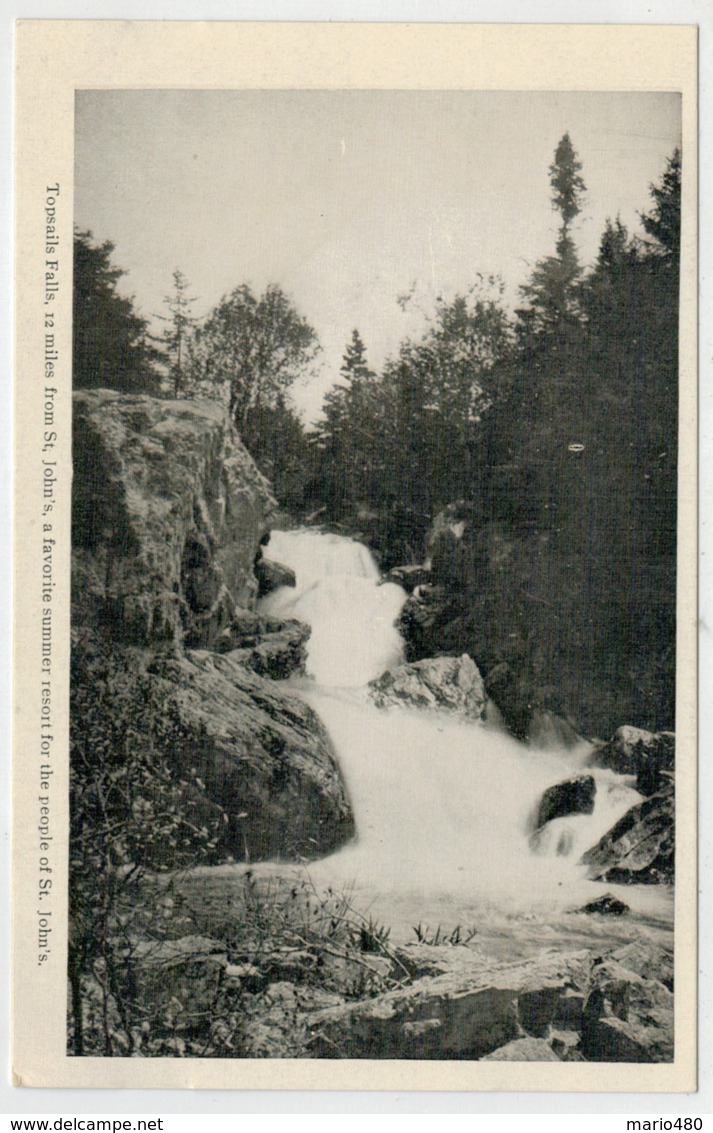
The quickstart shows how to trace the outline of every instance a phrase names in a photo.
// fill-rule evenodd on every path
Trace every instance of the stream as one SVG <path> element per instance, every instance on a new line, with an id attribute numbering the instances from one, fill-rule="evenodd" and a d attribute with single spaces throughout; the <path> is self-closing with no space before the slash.
<path id="1" fill-rule="evenodd" d="M 393 941 L 415 940 L 414 927 L 451 932 L 458 924 L 503 956 L 526 955 L 535 948 L 592 944 L 592 940 L 626 941 L 644 934 L 664 943 L 672 940 L 673 890 L 663 886 L 617 887 L 589 882 L 578 859 L 640 798 L 630 778 L 587 766 L 592 748 L 587 742 L 574 749 L 536 749 L 517 742 L 491 717 L 482 723 L 410 708 L 379 709 L 369 700 L 367 683 L 403 660 L 403 643 L 394 625 L 407 594 L 397 585 L 383 582 L 368 549 L 347 537 L 308 530 L 273 532 L 264 554 L 294 569 L 298 587 L 278 589 L 259 604 L 262 612 L 283 618 L 296 617 L 312 626 L 305 677 L 291 679 L 290 686 L 312 706 L 330 733 L 347 786 L 356 821 L 357 839 L 339 851 L 306 867 L 316 888 L 351 889 L 355 906 L 391 928 Z M 595 812 L 553 820 L 532 848 L 532 819 L 544 789 L 586 769 L 596 778 Z M 614 892 L 632 908 L 624 918 L 573 916 L 571 912 L 606 892 Z"/>

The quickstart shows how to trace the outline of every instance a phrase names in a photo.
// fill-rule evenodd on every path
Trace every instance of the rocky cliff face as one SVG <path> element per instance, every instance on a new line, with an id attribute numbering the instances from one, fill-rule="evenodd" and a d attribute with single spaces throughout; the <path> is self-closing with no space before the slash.
<path id="1" fill-rule="evenodd" d="M 81 604 L 81 621 L 93 618 L 114 637 L 142 645 L 165 643 L 210 646 L 231 622 L 237 608 L 251 605 L 258 590 L 252 564 L 275 505 L 268 484 L 226 420 L 222 407 L 205 402 L 157 400 L 144 395 L 130 396 L 107 390 L 80 391 L 74 395 L 73 448 L 74 456 L 73 517 L 74 599 Z"/>
<path id="2" fill-rule="evenodd" d="M 254 569 L 274 506 L 271 490 L 218 405 L 189 401 L 167 401 L 94 389 L 74 395 L 74 431 L 72 627 L 75 659 L 79 656 L 80 640 L 99 643 L 123 664 L 127 681 L 134 675 L 149 692 L 156 711 L 174 721 L 182 740 L 162 750 L 155 721 L 131 721 L 138 742 L 152 734 L 153 751 L 175 769 L 177 783 L 198 775 L 205 791 L 201 807 L 223 815 L 224 829 L 216 854 L 242 859 L 314 857 L 331 850 L 354 834 L 353 818 L 330 741 L 312 710 L 276 683 L 302 667 L 308 626 L 259 617 L 253 610 L 259 588 Z M 78 706 L 92 681 L 92 662 L 83 667 L 85 689 L 73 688 L 73 727 L 80 728 Z M 106 741 L 110 744 L 120 707 L 106 701 Z M 172 865 L 168 846 L 164 865 Z"/>
<path id="3" fill-rule="evenodd" d="M 285 693 L 277 682 L 264 679 L 251 670 L 241 650 L 220 656 L 206 651 L 190 651 L 181 659 L 157 659 L 153 670 L 169 696 L 173 697 L 184 740 L 174 757 L 179 774 L 186 777 L 193 768 L 205 785 L 207 800 L 222 807 L 227 818 L 218 851 L 239 860 L 254 861 L 274 857 L 290 860 L 313 859 L 334 849 L 354 835 L 353 817 L 346 798 L 340 771 L 323 725 L 301 698 Z"/>

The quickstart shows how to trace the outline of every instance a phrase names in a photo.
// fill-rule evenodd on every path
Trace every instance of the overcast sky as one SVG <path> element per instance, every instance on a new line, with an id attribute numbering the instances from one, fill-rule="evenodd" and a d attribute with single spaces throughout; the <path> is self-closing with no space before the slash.
<path id="1" fill-rule="evenodd" d="M 161 312 L 176 266 L 190 279 L 197 315 L 204 315 L 225 294 L 244 281 L 260 292 L 270 282 L 280 284 L 315 328 L 323 348 L 320 374 L 294 397 L 309 421 L 318 412 L 324 390 L 337 378 L 342 354 L 353 327 L 359 327 L 372 365 L 377 369 L 405 335 L 419 333 L 435 298 L 467 289 L 480 273 L 501 275 L 510 307 L 537 260 L 553 252 L 558 217 L 551 209 L 548 172 L 558 140 L 568 130 L 581 161 L 588 194 L 574 230 L 583 264 L 594 260 L 605 219 L 619 214 L 632 233 L 638 229 L 638 212 L 650 208 L 649 185 L 659 181 L 667 158 L 680 143 L 680 99 L 674 94 L 631 94 L 339 91 L 101 91 L 77 92 L 75 223 L 116 244 L 115 262 L 130 272 L 121 285 L 147 318 Z M 416 283 L 414 296 L 404 311 L 395 301 Z"/>

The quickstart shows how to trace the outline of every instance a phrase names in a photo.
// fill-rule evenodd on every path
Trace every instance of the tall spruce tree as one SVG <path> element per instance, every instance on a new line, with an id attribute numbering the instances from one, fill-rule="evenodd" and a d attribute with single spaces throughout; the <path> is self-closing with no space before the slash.
<path id="1" fill-rule="evenodd" d="M 187 362 L 191 337 L 198 321 L 192 313 L 192 306 L 196 297 L 187 295 L 190 289 L 188 281 L 179 268 L 173 271 L 173 293 L 164 297 L 164 301 L 169 312 L 168 316 L 158 316 L 159 319 L 167 324 L 162 339 L 167 357 L 168 373 L 171 391 L 176 398 L 187 392 L 187 378 L 189 368 Z"/>
<path id="2" fill-rule="evenodd" d="M 358 330 L 355 328 L 344 353 L 340 372 L 347 383 L 353 387 L 357 383 L 370 380 L 375 374 L 369 368 L 366 361 L 366 348 Z"/>
<path id="3" fill-rule="evenodd" d="M 648 236 L 652 238 L 648 245 L 649 249 L 656 255 L 673 263 L 677 269 L 680 250 L 681 209 L 681 154 L 677 148 L 668 162 L 660 185 L 651 185 L 651 194 L 654 200 L 654 208 L 647 214 L 641 214 L 641 222 Z"/>
<path id="4" fill-rule="evenodd" d="M 518 313 L 525 336 L 552 333 L 562 338 L 568 325 L 577 320 L 579 311 L 577 283 L 582 276 L 576 246 L 572 237 L 572 224 L 581 212 L 586 185 L 581 175 L 581 164 L 573 147 L 569 134 L 565 133 L 556 147 L 553 164 L 549 167 L 552 208 L 560 214 L 561 222 L 556 243 L 556 254 L 538 262 L 529 282 L 521 287 L 521 293 L 527 304 Z"/>
<path id="5" fill-rule="evenodd" d="M 342 517 L 354 509 L 370 495 L 370 481 L 374 474 L 374 461 L 373 430 L 376 407 L 374 373 L 367 364 L 365 345 L 356 327 L 345 349 L 340 370 L 341 381 L 325 394 L 322 419 L 317 426 L 317 443 L 322 455 L 322 477 L 329 510 L 337 517 Z"/>

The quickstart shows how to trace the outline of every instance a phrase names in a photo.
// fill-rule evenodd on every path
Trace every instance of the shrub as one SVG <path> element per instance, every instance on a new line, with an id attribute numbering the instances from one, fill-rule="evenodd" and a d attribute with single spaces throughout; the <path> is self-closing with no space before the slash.
<path id="1" fill-rule="evenodd" d="M 69 975 L 71 998 L 73 1054 L 85 1054 L 84 1008 L 90 985 L 101 1004 L 103 1054 L 133 1052 L 131 997 L 121 977 L 136 934 L 159 932 L 142 883 L 147 871 L 187 868 L 210 859 L 224 820 L 223 812 L 205 799 L 203 784 L 196 776 L 179 778 L 172 764 L 172 753 L 187 742 L 174 703 L 166 702 L 161 685 L 144 670 L 139 656 L 118 653 L 108 645 L 78 634 L 73 639 L 71 663 L 70 713 Z"/>

